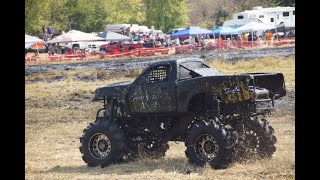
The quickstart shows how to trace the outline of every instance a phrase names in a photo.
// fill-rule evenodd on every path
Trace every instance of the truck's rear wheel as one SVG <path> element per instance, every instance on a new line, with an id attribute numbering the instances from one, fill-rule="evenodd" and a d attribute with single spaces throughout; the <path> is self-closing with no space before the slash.
<path id="1" fill-rule="evenodd" d="M 82 137 L 80 139 L 81 146 L 80 147 L 80 152 L 83 154 L 82 159 L 86 162 L 88 166 L 94 167 L 100 165 L 104 167 L 114 162 L 121 160 L 126 146 L 126 142 L 125 137 L 123 132 L 115 122 L 110 120 L 97 120 L 96 122 L 90 123 L 88 127 L 84 129 Z"/>
<path id="2" fill-rule="evenodd" d="M 229 139 L 225 130 L 221 124 L 221 126 L 217 125 L 214 121 L 204 122 L 206 121 L 202 121 L 194 125 L 190 131 L 187 137 L 185 144 L 187 148 L 185 152 L 186 156 L 189 158 L 189 162 L 200 166 L 204 166 L 208 162 L 213 168 L 218 169 L 224 169 L 228 167 L 232 160 L 232 149 L 233 145 L 229 141 Z"/>
<path id="3" fill-rule="evenodd" d="M 249 120 L 245 121 L 245 124 L 244 133 L 239 140 L 239 144 L 235 147 L 235 151 L 236 153 L 235 158 L 240 160 L 243 159 L 257 155 L 262 158 L 265 158 L 273 156 L 272 155 L 276 150 L 275 144 L 277 141 L 276 137 L 275 137 L 273 128 L 271 127 L 266 119 L 257 117 L 251 117 Z"/>

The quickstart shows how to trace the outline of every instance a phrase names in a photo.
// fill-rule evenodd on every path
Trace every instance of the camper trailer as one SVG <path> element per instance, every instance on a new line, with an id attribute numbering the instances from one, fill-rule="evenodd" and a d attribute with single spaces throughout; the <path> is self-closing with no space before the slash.
<path id="1" fill-rule="evenodd" d="M 233 19 L 228 21 L 224 22 L 223 26 L 227 26 L 241 25 L 245 24 L 249 21 L 255 21 L 264 23 L 270 25 L 274 25 L 278 27 L 283 26 L 287 28 L 294 29 L 295 27 L 295 7 L 280 7 L 262 8 L 262 6 L 258 6 L 253 8 L 253 10 L 247 10 L 242 12 L 236 13 L 233 15 Z"/>

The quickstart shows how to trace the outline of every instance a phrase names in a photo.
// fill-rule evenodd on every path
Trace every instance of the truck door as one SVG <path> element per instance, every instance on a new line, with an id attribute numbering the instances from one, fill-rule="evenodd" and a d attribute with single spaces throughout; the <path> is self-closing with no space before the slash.
<path id="1" fill-rule="evenodd" d="M 176 112 L 176 85 L 174 79 L 175 77 L 172 71 L 172 67 L 169 63 L 165 65 L 159 65 L 151 68 L 143 74 L 140 78 L 133 82 L 134 83 L 130 86 L 129 95 L 129 104 L 133 113 L 161 113 Z"/>

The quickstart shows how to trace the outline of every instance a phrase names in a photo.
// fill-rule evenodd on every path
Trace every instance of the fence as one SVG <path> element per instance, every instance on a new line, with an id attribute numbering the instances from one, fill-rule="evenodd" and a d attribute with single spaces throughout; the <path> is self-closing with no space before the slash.
<path id="1" fill-rule="evenodd" d="M 84 61 L 102 59 L 113 59 L 121 57 L 126 58 L 142 57 L 153 56 L 165 55 L 172 54 L 187 54 L 199 51 L 205 50 L 209 50 L 222 51 L 239 49 L 256 48 L 270 47 L 274 46 L 295 45 L 295 38 L 285 38 L 287 39 L 282 39 L 270 41 L 252 41 L 243 42 L 236 40 L 220 40 L 218 39 L 213 42 L 210 41 L 207 43 L 200 45 L 191 44 L 178 46 L 169 47 L 149 48 L 139 48 L 125 51 L 115 50 L 107 54 L 103 55 L 97 52 L 93 53 L 85 53 L 63 54 L 54 54 L 56 55 L 41 54 L 30 56 L 25 56 L 25 63 L 53 62 L 70 61 Z"/>

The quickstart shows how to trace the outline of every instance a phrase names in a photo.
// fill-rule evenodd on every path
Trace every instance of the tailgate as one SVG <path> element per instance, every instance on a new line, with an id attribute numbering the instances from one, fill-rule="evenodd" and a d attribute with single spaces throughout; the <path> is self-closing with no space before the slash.
<path id="1" fill-rule="evenodd" d="M 255 87 L 258 87 L 265 88 L 272 92 L 275 96 L 275 98 L 279 98 L 286 95 L 286 91 L 284 77 L 282 73 L 245 73 L 254 76 L 254 79 Z"/>

